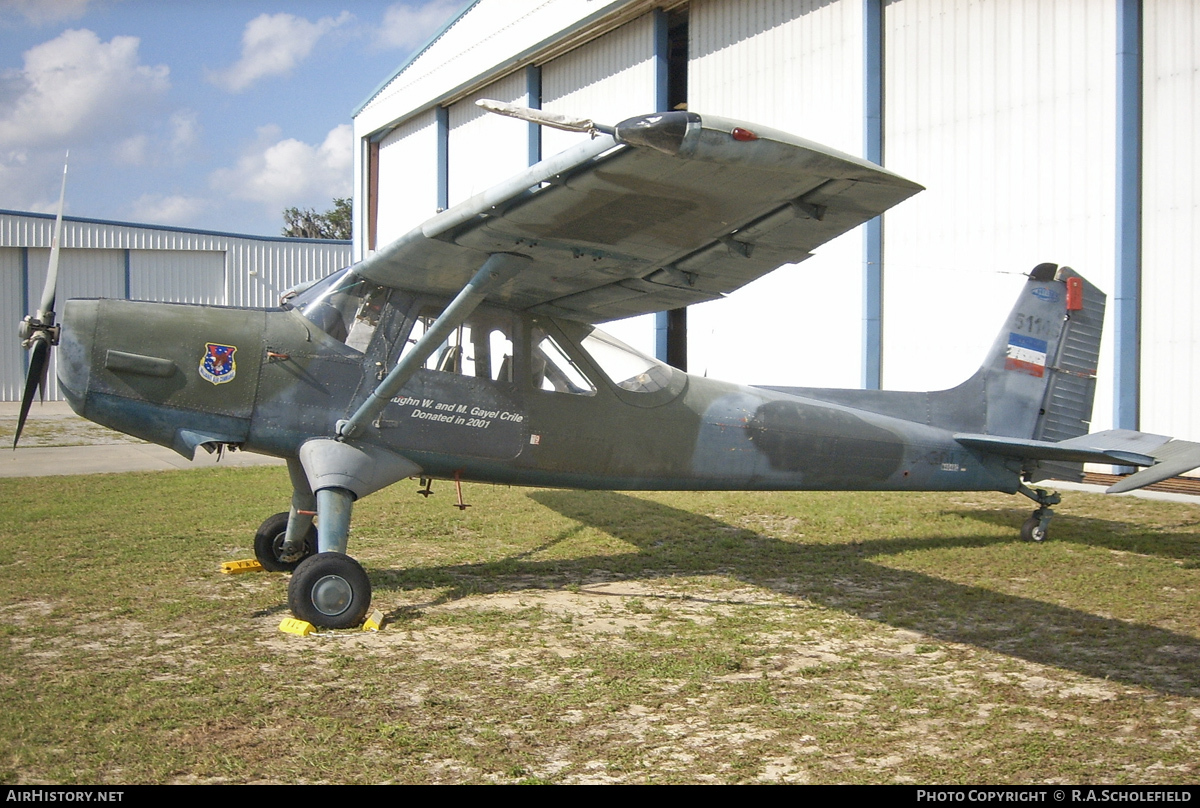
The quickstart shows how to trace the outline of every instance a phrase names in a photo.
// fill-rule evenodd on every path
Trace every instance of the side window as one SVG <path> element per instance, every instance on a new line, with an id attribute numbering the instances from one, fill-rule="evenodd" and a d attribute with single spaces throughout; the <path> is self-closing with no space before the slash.
<path id="1" fill-rule="evenodd" d="M 432 352 L 422 365 L 427 370 L 450 373 L 511 383 L 513 359 L 512 320 L 510 313 L 480 307 L 470 318 L 456 329 Z M 426 308 L 421 310 L 396 361 L 411 351 L 433 325 L 439 313 L 436 309 Z"/>
<path id="2" fill-rule="evenodd" d="M 658 360 L 644 355 L 608 334 L 594 328 L 580 343 L 593 362 L 619 387 L 632 392 L 651 393 L 664 389 L 670 384 L 671 374 L 670 368 Z"/>
<path id="3" fill-rule="evenodd" d="M 535 327 L 532 332 L 531 371 L 533 385 L 536 389 L 580 395 L 594 395 L 597 389 L 553 337 L 540 328 Z"/>

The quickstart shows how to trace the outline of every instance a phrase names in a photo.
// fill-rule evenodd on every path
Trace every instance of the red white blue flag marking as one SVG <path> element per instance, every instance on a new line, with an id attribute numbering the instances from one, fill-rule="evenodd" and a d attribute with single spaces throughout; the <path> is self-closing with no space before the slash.
<path id="1" fill-rule="evenodd" d="M 1009 370 L 1016 370 L 1037 377 L 1043 377 L 1046 363 L 1048 346 L 1046 341 L 1016 333 L 1010 332 L 1006 356 L 1005 368 Z"/>
<path id="2" fill-rule="evenodd" d="M 206 343 L 206 350 L 199 367 L 199 373 L 201 377 L 215 385 L 226 383 L 232 381 L 236 374 L 236 365 L 234 359 L 234 355 L 237 349 L 233 346 L 211 343 Z"/>

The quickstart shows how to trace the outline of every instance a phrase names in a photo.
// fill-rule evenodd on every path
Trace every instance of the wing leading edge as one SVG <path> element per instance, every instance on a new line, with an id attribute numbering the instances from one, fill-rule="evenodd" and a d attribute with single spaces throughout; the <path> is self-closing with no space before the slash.
<path id="1" fill-rule="evenodd" d="M 434 217 L 361 262 L 354 271 L 378 283 L 447 296 L 457 294 L 490 253 L 516 253 L 531 259 L 526 268 L 489 295 L 497 303 L 595 323 L 717 299 L 782 265 L 804 260 L 815 247 L 852 229 L 919 191 L 922 187 L 876 165 L 776 130 L 689 112 L 670 112 L 632 118 L 615 125 L 613 134 L 597 135 Z"/>

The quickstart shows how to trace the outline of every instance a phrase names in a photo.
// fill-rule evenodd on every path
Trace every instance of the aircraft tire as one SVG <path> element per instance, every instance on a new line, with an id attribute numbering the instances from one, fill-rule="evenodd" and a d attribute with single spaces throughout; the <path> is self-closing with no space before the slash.
<path id="1" fill-rule="evenodd" d="M 265 520 L 257 530 L 254 541 L 255 556 L 264 569 L 270 572 L 287 572 L 294 571 L 299 563 L 316 552 L 318 545 L 318 535 L 316 527 L 311 525 L 305 540 L 303 554 L 297 557 L 283 558 L 281 553 L 289 516 L 286 511 L 274 515 Z"/>
<path id="2" fill-rule="evenodd" d="M 1047 532 L 1041 525 L 1041 521 L 1036 517 L 1029 517 L 1023 524 L 1021 530 L 1021 536 L 1024 541 L 1038 542 L 1039 543 L 1045 540 Z"/>
<path id="3" fill-rule="evenodd" d="M 288 604 L 294 616 L 317 627 L 335 629 L 353 628 L 359 626 L 365 618 L 371 602 L 371 583 L 366 573 L 357 561 L 341 553 L 327 552 L 309 556 L 298 565 L 290 581 L 288 592 Z"/>

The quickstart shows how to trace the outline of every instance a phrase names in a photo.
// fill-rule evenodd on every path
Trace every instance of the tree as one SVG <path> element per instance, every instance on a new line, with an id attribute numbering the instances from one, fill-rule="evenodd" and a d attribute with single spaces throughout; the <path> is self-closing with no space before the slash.
<path id="1" fill-rule="evenodd" d="M 352 232 L 352 200 L 348 198 L 333 198 L 333 208 L 322 213 L 317 213 L 314 209 L 290 207 L 283 211 L 283 217 L 286 225 L 282 230 L 282 235 L 295 238 L 330 239 L 350 240 Z"/>

